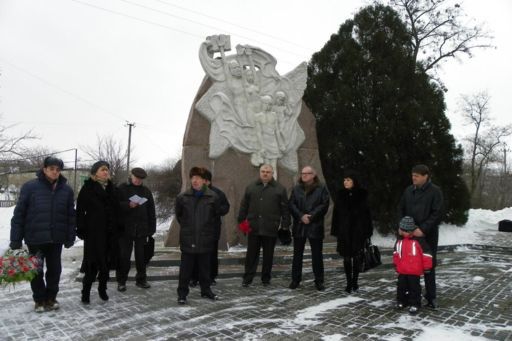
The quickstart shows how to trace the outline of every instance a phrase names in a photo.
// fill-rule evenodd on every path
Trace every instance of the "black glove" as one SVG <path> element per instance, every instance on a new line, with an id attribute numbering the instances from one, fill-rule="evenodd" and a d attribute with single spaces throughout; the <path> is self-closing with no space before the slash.
<path id="1" fill-rule="evenodd" d="M 74 243 L 73 241 L 69 241 L 69 242 L 64 243 L 64 247 L 67 249 L 71 248 L 74 244 Z"/>
<path id="2" fill-rule="evenodd" d="M 22 247 L 22 242 L 15 241 L 11 241 L 9 245 L 12 250 L 21 249 Z"/>

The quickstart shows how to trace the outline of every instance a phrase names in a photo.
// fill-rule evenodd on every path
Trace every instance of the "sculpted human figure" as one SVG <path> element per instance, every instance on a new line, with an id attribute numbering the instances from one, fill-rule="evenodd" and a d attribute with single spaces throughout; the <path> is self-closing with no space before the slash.
<path id="1" fill-rule="evenodd" d="M 283 155 L 282 153 L 284 149 L 284 142 L 279 127 L 279 123 L 277 115 L 272 109 L 272 104 L 273 100 L 271 95 L 265 95 L 261 97 L 262 107 L 262 111 L 255 115 L 256 129 L 259 145 L 258 156 L 258 160 L 261 163 L 270 164 L 275 170 L 277 161 Z"/>
<path id="2" fill-rule="evenodd" d="M 298 172 L 297 150 L 304 140 L 304 133 L 296 120 L 301 112 L 302 96 L 306 85 L 307 73 L 306 63 L 302 64 L 284 76 L 280 76 L 275 69 L 277 63 L 275 58 L 260 48 L 247 45 L 236 45 L 236 54 L 226 55 L 225 52 L 231 50 L 229 35 L 209 36 L 201 46 L 199 55 L 201 63 L 207 75 L 212 80 L 212 85 L 196 104 L 196 109 L 211 122 L 209 153 L 210 159 L 215 159 L 222 155 L 228 148 L 251 155 L 251 163 L 256 167 L 265 162 L 270 164 L 276 169 L 277 163 L 292 172 Z M 275 95 L 276 102 L 263 103 L 261 94 Z M 214 53 L 220 53 L 220 58 L 214 58 Z"/>

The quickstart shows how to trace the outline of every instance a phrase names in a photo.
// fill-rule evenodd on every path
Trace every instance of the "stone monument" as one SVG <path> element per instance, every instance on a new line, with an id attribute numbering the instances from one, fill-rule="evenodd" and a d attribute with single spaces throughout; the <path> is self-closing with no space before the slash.
<path id="1" fill-rule="evenodd" d="M 302 166 L 312 165 L 323 180 L 319 157 L 314 116 L 302 101 L 307 79 L 307 64 L 302 63 L 282 77 L 276 70 L 277 60 L 263 49 L 248 45 L 237 45 L 233 54 L 227 55 L 231 48 L 230 36 L 224 35 L 209 36 L 200 46 L 199 58 L 206 75 L 193 102 L 184 136 L 182 158 L 182 191 L 190 187 L 188 175 L 189 169 L 194 166 L 205 166 L 212 172 L 214 185 L 224 191 L 231 205 L 230 212 L 224 217 L 219 249 L 245 243 L 246 237 L 238 231 L 236 219 L 243 194 L 247 185 L 258 178 L 258 167 L 266 162 L 274 167 L 277 180 L 287 188 L 292 189 Z M 179 239 L 179 225 L 174 219 L 165 240 L 165 246 L 177 246 Z"/>

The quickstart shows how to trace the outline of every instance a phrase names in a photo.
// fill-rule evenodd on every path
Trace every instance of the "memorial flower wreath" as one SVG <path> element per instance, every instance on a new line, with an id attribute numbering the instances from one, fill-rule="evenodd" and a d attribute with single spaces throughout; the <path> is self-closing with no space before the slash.
<path id="1" fill-rule="evenodd" d="M 0 256 L 0 285 L 7 286 L 11 284 L 14 286 L 17 283 L 26 281 L 30 282 L 37 274 L 40 268 L 41 263 L 38 257 L 33 255 L 29 255 L 27 250 L 22 249 L 16 250 L 8 249 L 3 256 Z"/>

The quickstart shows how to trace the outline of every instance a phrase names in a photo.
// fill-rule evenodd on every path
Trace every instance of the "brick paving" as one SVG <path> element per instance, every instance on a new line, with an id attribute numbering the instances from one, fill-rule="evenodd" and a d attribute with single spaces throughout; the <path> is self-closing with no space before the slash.
<path id="1" fill-rule="evenodd" d="M 322 292 L 315 291 L 309 262 L 305 264 L 303 281 L 297 290 L 288 290 L 290 266 L 289 255 L 291 248 L 280 248 L 274 277 L 269 287 L 263 287 L 257 278 L 249 288 L 241 288 L 240 256 L 223 257 L 222 271 L 224 275 L 213 289 L 221 298 L 215 302 L 201 298 L 198 287 L 191 289 L 186 307 L 177 305 L 175 271 L 164 269 L 174 266 L 177 252 L 162 252 L 156 260 L 162 263 L 151 268 L 152 288 L 148 290 L 138 288 L 130 281 L 127 292 L 120 293 L 115 290 L 115 283 L 111 283 L 108 292 L 111 300 L 102 302 L 93 288 L 90 305 L 85 306 L 80 303 L 81 284 L 76 280 L 79 276 L 76 263 L 70 263 L 74 255 L 66 257 L 66 269 L 58 298 L 61 304 L 60 311 L 38 314 L 33 311 L 30 288 L 25 284 L 10 290 L 5 288 L 0 290 L 0 340 L 183 340 L 187 339 L 202 340 L 288 340 L 320 340 L 412 340 L 433 330 L 444 330 L 454 340 L 466 340 L 471 338 L 495 340 L 512 340 L 512 248 L 508 248 L 512 234 L 496 233 L 482 245 L 462 245 L 442 248 L 439 256 L 441 263 L 437 270 L 439 303 L 440 307 L 435 311 L 424 309 L 416 316 L 409 316 L 406 311 L 394 310 L 395 275 L 391 265 L 390 249 L 383 249 L 383 265 L 361 276 L 359 293 L 348 295 L 343 290 L 345 284 L 341 260 L 332 254 L 333 245 L 326 245 L 326 290 Z"/>

